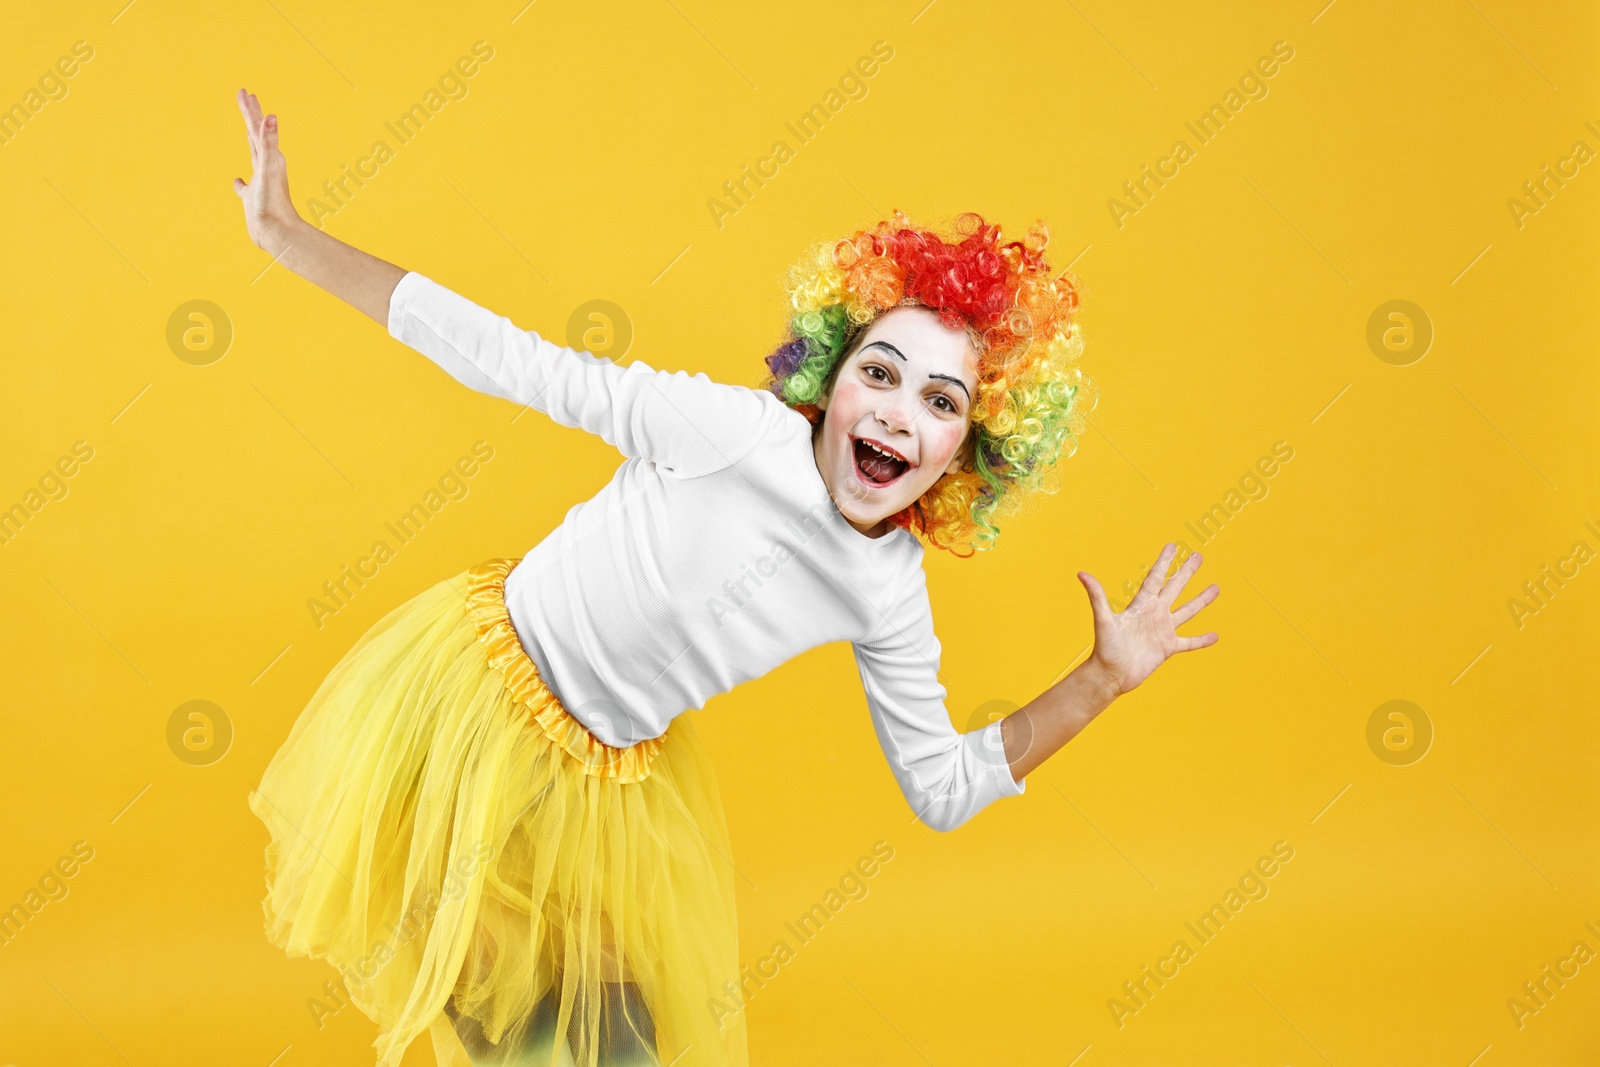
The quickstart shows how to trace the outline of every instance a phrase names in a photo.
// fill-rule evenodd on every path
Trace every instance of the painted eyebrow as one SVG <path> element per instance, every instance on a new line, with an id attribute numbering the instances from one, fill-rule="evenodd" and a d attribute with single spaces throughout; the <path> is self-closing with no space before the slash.
<path id="1" fill-rule="evenodd" d="M 888 350 L 904 361 L 908 358 L 897 348 L 893 345 L 886 341 L 881 340 L 877 340 L 865 346 L 867 348 L 880 347 Z"/>
<path id="2" fill-rule="evenodd" d="M 970 402 L 970 392 L 964 383 L 958 379 L 947 375 L 939 374 L 930 374 L 929 378 L 942 379 L 951 382 L 963 389 Z"/>

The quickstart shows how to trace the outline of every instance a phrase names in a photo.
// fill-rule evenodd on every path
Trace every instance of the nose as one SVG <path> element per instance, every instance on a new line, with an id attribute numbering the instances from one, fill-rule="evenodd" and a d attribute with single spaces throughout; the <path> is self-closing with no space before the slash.
<path id="1" fill-rule="evenodd" d="M 913 416 L 909 414 L 910 402 L 897 390 L 891 395 L 885 397 L 877 412 L 878 421 L 891 433 L 900 434 L 906 433 L 909 429 Z"/>

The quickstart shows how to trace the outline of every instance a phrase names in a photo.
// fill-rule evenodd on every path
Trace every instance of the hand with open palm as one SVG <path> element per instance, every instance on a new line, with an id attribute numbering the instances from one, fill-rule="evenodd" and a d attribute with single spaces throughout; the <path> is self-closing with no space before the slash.
<path id="1" fill-rule="evenodd" d="M 279 147 L 279 126 L 276 114 L 264 115 L 256 96 L 240 88 L 236 100 L 245 122 L 253 170 L 250 182 L 235 177 L 232 187 L 243 202 L 246 225 L 251 241 L 288 270 L 311 281 L 386 327 L 393 293 L 406 270 L 333 237 L 298 215 L 291 201 L 285 157 Z"/>
<path id="2" fill-rule="evenodd" d="M 302 221 L 294 209 L 290 195 L 284 155 L 279 148 L 277 115 L 263 115 L 257 97 L 240 88 L 237 101 L 246 125 L 253 171 L 251 181 L 234 178 L 234 189 L 244 203 L 245 219 L 250 238 L 256 246 L 275 255 L 281 251 L 294 225 Z"/>
<path id="3" fill-rule="evenodd" d="M 1114 613 L 1099 582 L 1085 571 L 1077 574 L 1089 594 L 1094 620 L 1095 644 L 1090 656 L 1118 696 L 1134 689 L 1173 654 L 1210 646 L 1220 639 L 1214 632 L 1192 637 L 1179 636 L 1175 629 L 1196 615 L 1221 592 L 1214 583 L 1175 610 L 1173 604 L 1202 561 L 1198 553 L 1192 555 L 1168 578 L 1167 573 L 1177 545 L 1168 543 L 1131 601 L 1121 613 Z"/>

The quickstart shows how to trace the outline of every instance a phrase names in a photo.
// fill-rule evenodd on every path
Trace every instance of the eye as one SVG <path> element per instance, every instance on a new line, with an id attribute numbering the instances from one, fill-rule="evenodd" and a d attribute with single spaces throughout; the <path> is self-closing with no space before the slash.
<path id="1" fill-rule="evenodd" d="M 890 376 L 886 369 L 880 365 L 875 363 L 862 364 L 863 372 L 877 381 L 888 381 Z"/>
<path id="2" fill-rule="evenodd" d="M 947 394 L 941 393 L 936 395 L 933 399 L 934 405 L 943 404 L 943 410 L 949 413 L 956 413 L 958 409 L 957 405 L 953 402 Z"/>

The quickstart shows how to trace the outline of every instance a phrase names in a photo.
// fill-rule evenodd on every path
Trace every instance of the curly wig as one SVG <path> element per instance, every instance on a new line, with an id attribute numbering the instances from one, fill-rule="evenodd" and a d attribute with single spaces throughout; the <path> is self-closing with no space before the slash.
<path id="1" fill-rule="evenodd" d="M 1012 513 L 1027 490 L 1056 491 L 1053 475 L 1057 459 L 1074 454 L 1087 415 L 1098 401 L 1093 381 L 1076 366 L 1083 344 L 1076 318 L 1081 284 L 1069 271 L 1053 274 L 1045 255 L 1049 229 L 1040 221 L 1022 239 L 1001 243 L 1000 228 L 972 212 L 956 217 L 950 236 L 916 226 L 898 209 L 891 218 L 841 240 L 817 244 L 788 269 L 785 287 L 792 312 L 787 337 L 765 361 L 770 372 L 765 387 L 817 426 L 824 415 L 817 405 L 866 328 L 880 315 L 896 306 L 915 305 L 935 310 L 946 327 L 965 329 L 977 354 L 979 387 L 971 408 L 972 460 L 960 471 L 945 474 L 917 500 L 890 519 L 930 544 L 963 557 L 992 548 L 999 531 L 995 519 Z"/>

